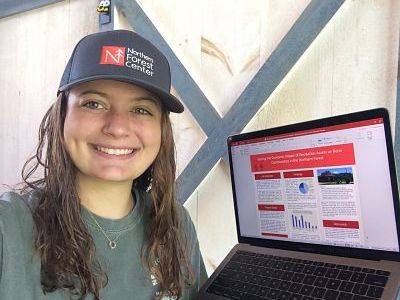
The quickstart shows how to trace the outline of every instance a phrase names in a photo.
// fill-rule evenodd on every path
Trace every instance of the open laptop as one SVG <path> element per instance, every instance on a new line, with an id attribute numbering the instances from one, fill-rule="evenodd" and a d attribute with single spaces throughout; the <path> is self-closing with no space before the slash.
<path id="1" fill-rule="evenodd" d="M 281 127 L 229 136 L 228 143 L 232 186 L 238 239 L 239 243 L 231 251 L 200 290 L 198 299 L 338 299 L 342 300 L 383 299 L 396 299 L 400 283 L 399 208 L 399 199 L 388 113 L 386 109 L 376 109 Z"/>

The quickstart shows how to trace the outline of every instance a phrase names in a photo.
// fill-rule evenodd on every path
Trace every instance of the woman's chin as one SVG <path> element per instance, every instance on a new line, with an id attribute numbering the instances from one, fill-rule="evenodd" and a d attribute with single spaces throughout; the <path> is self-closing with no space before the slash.
<path id="1" fill-rule="evenodd" d="M 94 172 L 90 174 L 84 174 L 88 179 L 91 178 L 98 181 L 117 182 L 124 182 L 133 181 L 135 177 L 131 174 L 123 174 L 116 172 L 114 173 L 109 171 L 107 172 Z"/>

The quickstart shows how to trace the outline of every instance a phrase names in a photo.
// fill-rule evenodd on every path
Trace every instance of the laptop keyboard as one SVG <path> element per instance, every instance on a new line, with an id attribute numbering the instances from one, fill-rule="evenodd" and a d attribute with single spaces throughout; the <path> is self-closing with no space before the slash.
<path id="1" fill-rule="evenodd" d="M 245 299 L 249 300 L 274 299 L 306 300 L 310 299 L 347 300 L 380 299 L 390 274 L 388 271 L 334 264 L 254 253 L 242 251 L 237 251 L 210 286 L 208 287 L 207 292 L 231 299 Z"/>

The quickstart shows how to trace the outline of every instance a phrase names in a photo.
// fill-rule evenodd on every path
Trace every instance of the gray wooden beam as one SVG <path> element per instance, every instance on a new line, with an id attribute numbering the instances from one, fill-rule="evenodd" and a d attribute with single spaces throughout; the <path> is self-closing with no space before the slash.
<path id="1" fill-rule="evenodd" d="M 63 1 L 64 0 L 0 0 L 0 18 L 8 17 L 9 16 L 27 11 L 38 8 L 55 3 Z"/>

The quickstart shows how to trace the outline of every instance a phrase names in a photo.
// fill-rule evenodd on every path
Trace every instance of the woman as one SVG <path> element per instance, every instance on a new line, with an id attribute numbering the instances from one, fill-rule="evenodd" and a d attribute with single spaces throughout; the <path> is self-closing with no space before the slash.
<path id="1" fill-rule="evenodd" d="M 0 299 L 182 299 L 192 299 L 206 276 L 193 223 L 184 208 L 176 203 L 174 189 L 175 169 L 174 144 L 169 112 L 183 112 L 183 105 L 170 93 L 170 70 L 166 58 L 149 42 L 133 32 L 119 30 L 93 34 L 85 37 L 77 44 L 62 76 L 57 100 L 47 112 L 40 126 L 37 152 L 24 166 L 22 174 L 25 184 L 20 194 L 10 192 L 2 195 L 0 203 L 1 256 Z M 40 164 L 44 169 L 43 177 L 36 180 L 32 178 Z"/>

